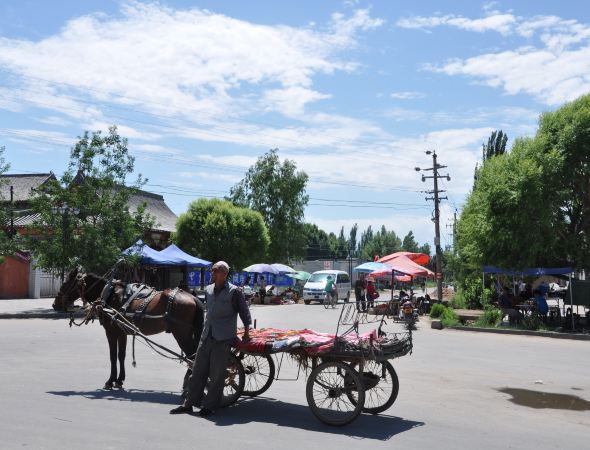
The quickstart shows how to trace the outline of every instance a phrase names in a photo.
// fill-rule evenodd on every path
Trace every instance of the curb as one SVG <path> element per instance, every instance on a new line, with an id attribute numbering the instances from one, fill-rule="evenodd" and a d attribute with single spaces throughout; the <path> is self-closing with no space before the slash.
<path id="1" fill-rule="evenodd" d="M 563 333 L 549 332 L 525 330 L 498 329 L 494 328 L 481 328 L 458 326 L 449 327 L 449 329 L 460 331 L 482 332 L 486 333 L 507 334 L 518 335 L 535 336 L 559 339 L 581 340 L 590 341 L 590 334 L 581 334 Z"/>

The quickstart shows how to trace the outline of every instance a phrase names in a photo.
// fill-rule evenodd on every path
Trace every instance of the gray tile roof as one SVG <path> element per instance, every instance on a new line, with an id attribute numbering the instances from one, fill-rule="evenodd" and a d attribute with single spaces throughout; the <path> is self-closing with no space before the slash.
<path id="1" fill-rule="evenodd" d="M 155 218 L 154 231 L 163 231 L 174 232 L 175 228 L 177 217 L 166 204 L 162 195 L 152 193 L 145 191 L 139 190 L 131 196 L 128 203 L 130 211 L 134 212 L 142 203 L 146 203 L 146 211 Z M 55 175 L 48 173 L 40 174 L 27 174 L 5 175 L 0 178 L 3 182 L 0 188 L 1 200 L 6 201 L 10 199 L 10 185 L 14 186 L 14 200 L 16 203 L 21 202 L 26 202 L 30 199 L 32 190 L 37 188 Z M 32 224 L 39 215 L 31 214 L 30 210 L 24 209 L 16 212 L 15 222 L 15 226 L 20 227 Z"/>
<path id="2" fill-rule="evenodd" d="M 27 202 L 31 196 L 32 190 L 38 188 L 51 178 L 56 177 L 51 173 L 39 173 L 35 174 L 7 174 L 0 177 L 0 198 L 4 201 L 10 201 L 10 187 L 12 184 L 14 191 L 14 202 Z"/>
<path id="3" fill-rule="evenodd" d="M 175 231 L 177 217 L 166 204 L 162 195 L 147 192 L 145 191 L 139 190 L 130 197 L 128 202 L 130 211 L 136 211 L 141 204 L 145 202 L 146 204 L 146 211 L 155 218 L 156 225 L 152 229 L 159 231 L 167 231 L 171 232 Z"/>

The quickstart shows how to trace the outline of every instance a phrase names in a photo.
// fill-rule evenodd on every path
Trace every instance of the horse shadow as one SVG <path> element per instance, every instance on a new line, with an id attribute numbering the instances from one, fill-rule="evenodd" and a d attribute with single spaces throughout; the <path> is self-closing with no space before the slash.
<path id="1" fill-rule="evenodd" d="M 48 391 L 47 394 L 69 397 L 74 396 L 78 396 L 93 400 L 125 401 L 134 402 L 157 403 L 168 405 L 175 405 L 179 404 L 179 397 L 177 393 L 172 392 L 148 390 L 128 389 L 122 389 L 104 390 L 100 389 L 91 391 Z"/>
<path id="2" fill-rule="evenodd" d="M 258 397 L 254 398 L 242 398 L 235 404 L 206 418 L 217 426 L 229 426 L 238 424 L 259 423 L 267 423 L 282 427 L 297 428 L 308 431 L 345 435 L 353 438 L 386 441 L 399 434 L 425 425 L 424 422 L 409 420 L 394 416 L 385 414 L 376 415 L 364 414 L 359 415 L 357 419 L 345 427 L 333 427 L 322 423 L 315 418 L 307 405 L 295 404 L 278 400 L 270 397 Z M 162 391 L 129 389 L 125 390 L 69 391 L 48 391 L 49 394 L 68 397 L 73 396 L 80 396 L 92 400 L 125 401 L 136 402 L 157 403 L 165 405 L 177 405 L 181 403 L 181 398 L 177 393 Z"/>

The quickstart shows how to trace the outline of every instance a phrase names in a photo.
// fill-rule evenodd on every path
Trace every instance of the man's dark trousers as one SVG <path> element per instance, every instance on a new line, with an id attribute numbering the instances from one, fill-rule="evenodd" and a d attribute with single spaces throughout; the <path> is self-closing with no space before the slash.
<path id="1" fill-rule="evenodd" d="M 215 410 L 219 408 L 222 400 L 231 347 L 231 342 L 225 341 L 218 341 L 209 336 L 205 338 L 200 342 L 196 355 L 188 385 L 188 395 L 187 399 L 191 405 L 211 410 Z M 209 377 L 211 381 L 208 387 L 207 395 L 203 398 L 205 389 Z"/>

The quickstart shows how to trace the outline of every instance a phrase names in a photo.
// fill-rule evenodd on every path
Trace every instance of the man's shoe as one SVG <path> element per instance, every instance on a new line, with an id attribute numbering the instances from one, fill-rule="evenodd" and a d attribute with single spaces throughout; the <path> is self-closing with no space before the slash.
<path id="1" fill-rule="evenodd" d="M 206 408 L 202 408 L 198 413 L 199 416 L 202 417 L 206 417 L 211 415 L 215 412 L 213 410 Z"/>
<path id="2" fill-rule="evenodd" d="M 189 406 L 181 405 L 177 407 L 171 410 L 170 409 L 170 414 L 178 414 L 191 413 L 194 411 L 193 410 L 192 406 Z"/>

